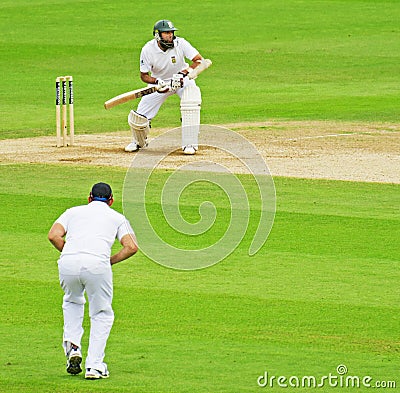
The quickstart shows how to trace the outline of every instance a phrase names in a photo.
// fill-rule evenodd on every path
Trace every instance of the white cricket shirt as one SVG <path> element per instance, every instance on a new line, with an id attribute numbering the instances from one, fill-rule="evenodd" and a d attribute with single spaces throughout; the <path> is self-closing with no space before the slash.
<path id="1" fill-rule="evenodd" d="M 165 52 L 159 48 L 157 41 L 154 39 L 146 43 L 141 51 L 140 60 L 140 72 L 146 73 L 150 72 L 153 77 L 165 80 L 172 79 L 173 75 L 190 66 L 186 63 L 185 58 L 192 60 L 199 52 L 187 41 L 184 38 L 178 37 L 174 41 L 174 48 L 166 50 Z"/>
<path id="2" fill-rule="evenodd" d="M 66 231 L 66 241 L 61 256 L 93 256 L 102 260 L 109 262 L 111 254 L 111 249 L 116 239 L 121 240 L 123 236 L 130 233 L 134 233 L 129 221 L 121 214 L 110 208 L 106 203 L 98 201 L 93 201 L 86 205 L 78 206 L 68 209 L 55 221 L 63 226 Z"/>

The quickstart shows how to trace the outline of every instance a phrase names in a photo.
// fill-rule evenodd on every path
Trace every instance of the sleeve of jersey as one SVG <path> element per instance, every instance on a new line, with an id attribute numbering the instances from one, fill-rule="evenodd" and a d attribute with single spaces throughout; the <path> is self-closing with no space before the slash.
<path id="1" fill-rule="evenodd" d="M 146 50 L 147 47 L 145 46 L 142 50 L 140 56 L 140 72 L 147 73 L 151 71 L 151 65 L 149 59 L 149 57 Z"/>
<path id="2" fill-rule="evenodd" d="M 55 223 L 61 224 L 64 228 L 66 232 L 68 229 L 68 224 L 70 213 L 70 209 L 66 210 L 55 222 Z"/>
<path id="3" fill-rule="evenodd" d="M 197 49 L 192 46 L 189 42 L 182 38 L 180 40 L 181 47 L 183 51 L 184 56 L 189 59 L 192 60 L 199 52 Z"/>
<path id="4" fill-rule="evenodd" d="M 128 220 L 126 219 L 125 218 L 119 227 L 118 226 L 117 237 L 120 242 L 123 237 L 124 236 L 128 234 L 134 234 L 134 232 Z"/>

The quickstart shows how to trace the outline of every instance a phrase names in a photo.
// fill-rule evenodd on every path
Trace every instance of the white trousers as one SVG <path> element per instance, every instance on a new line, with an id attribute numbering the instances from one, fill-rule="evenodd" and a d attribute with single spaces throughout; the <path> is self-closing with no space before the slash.
<path id="1" fill-rule="evenodd" d="M 169 97 L 176 94 L 181 98 L 184 90 L 186 86 L 192 85 L 196 85 L 194 80 L 190 80 L 186 77 L 184 80 L 184 86 L 175 92 L 160 93 L 156 92 L 146 96 L 142 97 L 139 103 L 136 111 L 150 120 L 154 118 L 157 114 L 161 106 L 165 101 Z"/>
<path id="2" fill-rule="evenodd" d="M 105 350 L 106 345 L 114 320 L 114 314 L 112 308 L 113 286 L 111 264 L 91 258 L 79 258 L 67 256 L 62 256 L 59 262 L 59 271 L 60 285 L 64 291 L 63 304 L 64 327 L 63 338 L 63 347 L 66 352 L 67 341 L 81 347 L 81 339 L 84 331 L 82 325 L 84 317 L 85 291 L 87 295 L 89 304 L 90 328 L 90 332 L 88 352 L 85 364 L 85 368 L 93 368 L 104 372 L 106 367 L 104 362 Z"/>

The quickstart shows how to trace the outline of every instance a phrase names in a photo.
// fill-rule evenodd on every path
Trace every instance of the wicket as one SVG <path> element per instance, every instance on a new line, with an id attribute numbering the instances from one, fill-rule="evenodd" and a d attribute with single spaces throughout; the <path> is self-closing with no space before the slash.
<path id="1" fill-rule="evenodd" d="M 68 132 L 67 127 L 67 90 L 66 85 L 68 80 L 69 88 L 69 128 L 69 144 L 71 147 L 74 143 L 74 110 L 73 103 L 74 105 L 73 88 L 73 76 L 60 76 L 56 78 L 56 127 L 57 147 L 66 146 L 68 145 L 67 140 L 67 136 Z M 62 115 L 61 113 L 60 104 L 62 104 Z M 61 128 L 62 130 L 62 142 L 61 139 Z M 60 91 L 60 83 L 62 88 Z"/>

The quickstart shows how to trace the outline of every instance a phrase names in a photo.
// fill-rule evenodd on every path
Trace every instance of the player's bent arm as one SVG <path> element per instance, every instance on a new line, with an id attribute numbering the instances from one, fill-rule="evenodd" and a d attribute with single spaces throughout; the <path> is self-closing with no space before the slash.
<path id="1" fill-rule="evenodd" d="M 157 84 L 157 79 L 151 76 L 149 73 L 141 72 L 140 75 L 141 80 L 145 83 L 150 84 Z"/>
<path id="2" fill-rule="evenodd" d="M 192 64 L 189 67 L 189 68 L 194 69 L 198 66 L 199 66 L 202 60 L 204 60 L 202 56 L 198 53 L 196 56 L 191 59 L 192 60 Z"/>
<path id="3" fill-rule="evenodd" d="M 111 256 L 110 261 L 111 265 L 113 265 L 117 263 L 127 259 L 135 254 L 138 250 L 137 242 L 136 237 L 132 234 L 126 234 L 121 238 L 120 242 L 123 248 L 118 252 L 115 254 Z"/>
<path id="4" fill-rule="evenodd" d="M 198 54 L 192 58 L 192 63 L 188 68 L 181 71 L 180 73 L 184 75 L 185 76 L 187 76 L 191 70 L 195 69 L 196 67 L 200 65 L 201 61 L 204 60 L 200 53 L 196 53 Z"/>
<path id="5" fill-rule="evenodd" d="M 166 83 L 166 82 L 160 79 L 158 79 L 152 76 L 148 73 L 141 72 L 140 76 L 142 81 L 148 84 L 153 84 L 157 85 L 157 91 L 160 93 L 165 93 L 169 91 L 170 91 L 170 83 Z"/>
<path id="6" fill-rule="evenodd" d="M 61 252 L 62 251 L 65 244 L 64 235 L 65 237 L 66 232 L 63 226 L 62 225 L 58 223 L 54 223 L 50 230 L 48 234 L 48 238 L 49 240 L 57 250 Z"/>
<path id="7" fill-rule="evenodd" d="M 189 66 L 192 68 L 196 68 L 200 63 L 202 59 L 203 61 L 203 57 L 198 53 L 196 56 L 191 59 L 192 61 L 192 65 Z"/>

